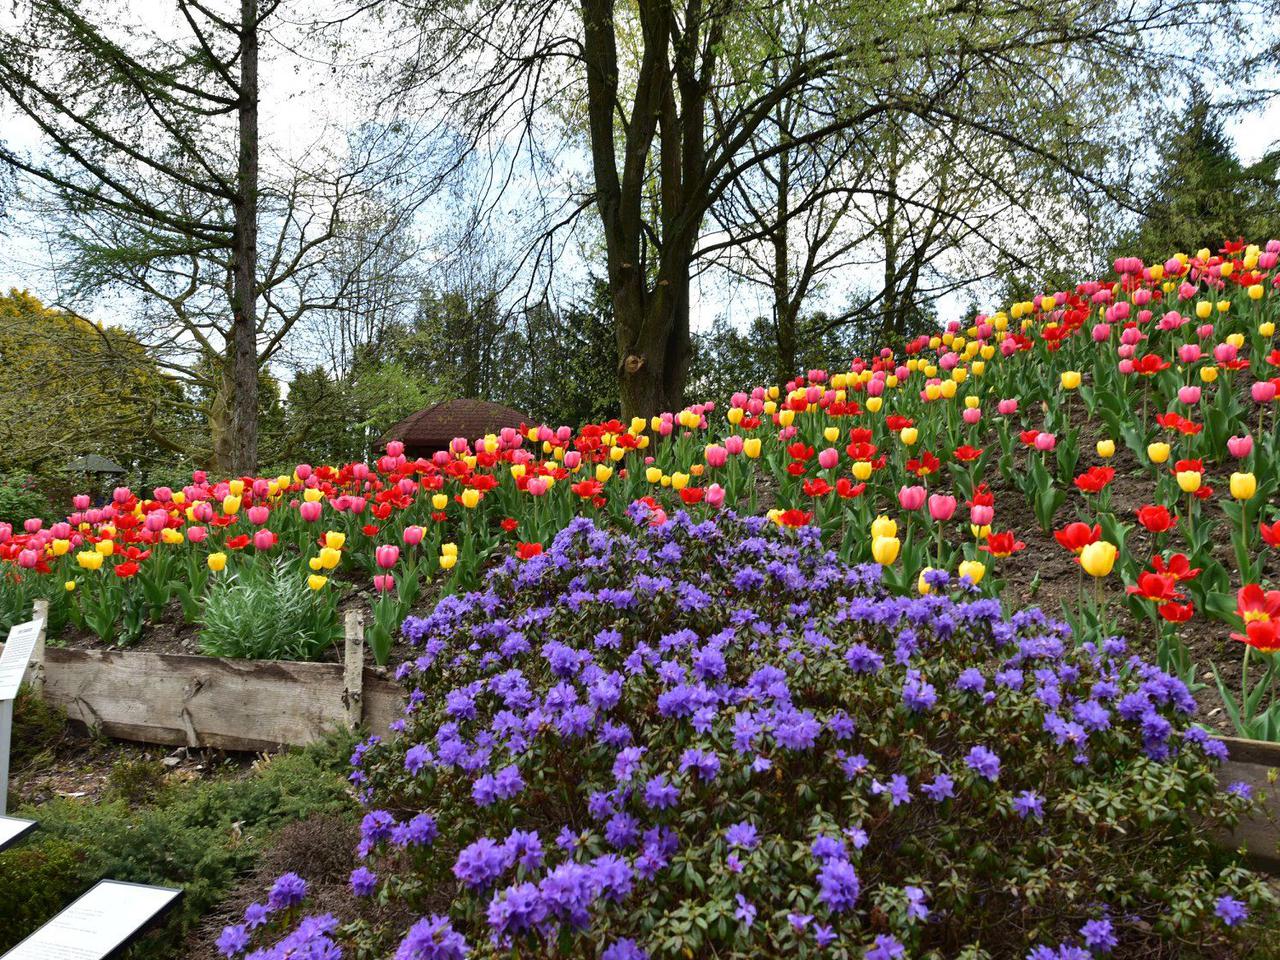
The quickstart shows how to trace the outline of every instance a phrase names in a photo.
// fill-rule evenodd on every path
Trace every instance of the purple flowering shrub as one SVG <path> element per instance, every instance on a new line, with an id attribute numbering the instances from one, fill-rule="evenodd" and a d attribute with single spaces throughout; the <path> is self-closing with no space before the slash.
<path id="1" fill-rule="evenodd" d="M 931 595 L 906 599 L 881 590 L 877 566 L 849 568 L 823 547 L 817 529 L 780 530 L 761 518 L 692 522 L 683 515 L 625 536 L 573 520 L 542 556 L 502 562 L 479 592 L 445 598 L 429 616 L 403 625 L 421 655 L 399 671 L 411 694 L 397 728 L 358 747 L 352 777 L 367 807 L 351 896 L 405 905 L 421 918 L 406 931 L 355 919 L 262 911 L 224 933 L 224 953 L 234 958 L 394 956 L 398 960 L 499 956 L 650 957 L 1036 957 L 1244 955 L 1273 931 L 1274 899 L 1264 884 L 1210 842 L 1252 805 L 1245 791 L 1220 791 L 1214 773 L 1224 747 L 1190 722 L 1195 704 L 1182 682 L 1129 654 L 1122 639 L 1077 647 L 1065 626 L 1032 609 L 1003 618 L 999 605 L 938 573 Z"/>

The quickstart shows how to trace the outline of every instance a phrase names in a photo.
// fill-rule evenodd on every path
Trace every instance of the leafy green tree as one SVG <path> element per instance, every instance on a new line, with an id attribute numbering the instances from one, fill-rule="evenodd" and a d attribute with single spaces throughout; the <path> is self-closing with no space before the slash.
<path id="1" fill-rule="evenodd" d="M 1146 212 L 1133 229 L 1123 234 L 1114 247 L 1113 256 L 1136 255 L 1150 262 L 1161 261 L 1177 252 L 1193 253 L 1204 247 L 1217 252 L 1225 240 L 1257 240 L 1280 236 L 1280 148 L 1251 166 L 1240 162 L 1224 129 L 1225 115 L 1202 94 L 1195 95 L 1158 151 Z"/>

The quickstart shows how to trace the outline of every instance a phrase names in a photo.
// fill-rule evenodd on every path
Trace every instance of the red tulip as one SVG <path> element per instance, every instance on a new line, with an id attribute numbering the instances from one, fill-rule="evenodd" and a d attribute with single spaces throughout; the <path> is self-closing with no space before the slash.
<path id="1" fill-rule="evenodd" d="M 1163 505 L 1148 505 L 1140 506 L 1137 512 L 1137 517 L 1141 525 L 1151 533 L 1161 533 L 1169 531 L 1176 526 L 1177 518 Z"/>

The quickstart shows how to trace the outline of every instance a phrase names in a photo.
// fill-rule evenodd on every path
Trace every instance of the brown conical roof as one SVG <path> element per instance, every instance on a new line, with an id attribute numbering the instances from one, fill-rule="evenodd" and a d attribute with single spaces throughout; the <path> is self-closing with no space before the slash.
<path id="1" fill-rule="evenodd" d="M 495 433 L 504 427 L 519 427 L 530 420 L 527 415 L 501 404 L 475 399 L 455 399 L 440 402 L 410 415 L 386 431 L 383 440 L 400 440 L 409 448 L 445 448 L 454 437 L 461 437 L 472 440 L 490 433 Z"/>

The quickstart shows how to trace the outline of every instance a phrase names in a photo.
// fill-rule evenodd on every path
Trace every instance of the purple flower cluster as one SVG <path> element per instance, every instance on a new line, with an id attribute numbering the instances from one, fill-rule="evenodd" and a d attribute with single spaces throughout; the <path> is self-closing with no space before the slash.
<path id="1" fill-rule="evenodd" d="M 894 596 L 881 587 L 879 567 L 850 567 L 822 545 L 817 529 L 780 530 L 764 518 L 695 520 L 683 513 L 625 536 L 574 518 L 537 557 L 499 562 L 480 591 L 444 598 L 427 617 L 407 619 L 402 632 L 421 652 L 398 672 L 410 691 L 404 714 L 387 736 L 370 738 L 353 756 L 353 782 L 367 802 L 358 853 L 369 861 L 349 881 L 359 897 L 416 870 L 455 886 L 458 909 L 418 921 L 398 945 L 396 960 L 465 957 L 469 941 L 534 955 L 553 947 L 624 960 L 647 956 L 648 938 L 707 908 L 735 922 L 697 927 L 695 955 L 778 955 L 840 946 L 845 955 L 893 960 L 928 946 L 939 917 L 953 924 L 955 877 L 994 887 L 1047 871 L 1047 883 L 1073 883 L 1091 855 L 1046 856 L 1055 846 L 1079 842 L 1133 870 L 1122 850 L 1130 831 L 1079 831 L 1068 813 L 1093 802 L 1098 785 L 1137 799 L 1133 763 L 1159 765 L 1214 802 L 1245 810 L 1244 792 L 1215 794 L 1204 773 L 1221 754 L 1221 745 L 1187 723 L 1195 705 L 1182 682 L 1128 654 L 1122 641 L 1075 645 L 1066 625 L 1031 609 L 1005 616 L 999 605 L 939 579 L 928 596 Z M 1062 949 L 1111 952 L 1128 924 L 1154 918 L 1106 913 L 1083 927 L 1062 924 Z M 1215 929 L 1246 922 L 1245 901 L 1222 898 Z M 1137 832 L 1133 849 L 1178 851 L 1185 837 L 1145 838 Z M 255 928 L 225 932 L 228 957 L 244 952 Z M 1039 916 L 1018 918 L 1017 929 L 1046 924 Z M 892 925 L 871 930 L 871 909 Z M 1001 836 L 1000 857 L 990 857 L 990 837 Z M 287 883 L 273 898 L 295 902 Z"/>

